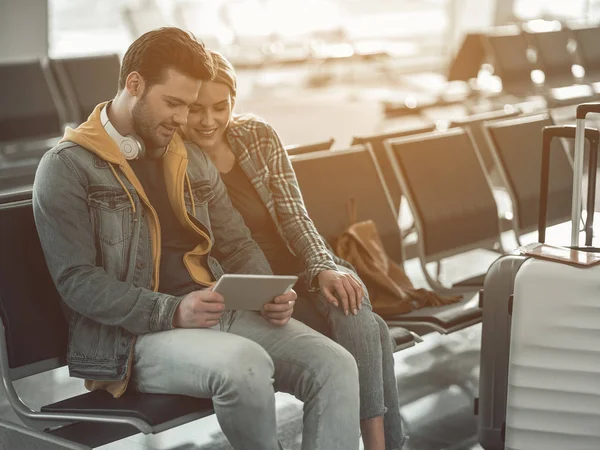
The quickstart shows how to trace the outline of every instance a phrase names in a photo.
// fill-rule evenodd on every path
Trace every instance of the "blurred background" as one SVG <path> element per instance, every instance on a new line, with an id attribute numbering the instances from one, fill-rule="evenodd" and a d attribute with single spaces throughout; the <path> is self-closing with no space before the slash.
<path id="1" fill-rule="evenodd" d="M 240 78 L 238 112 L 251 111 L 271 121 L 287 144 L 300 144 L 334 137 L 337 145 L 348 145 L 352 135 L 386 131 L 398 127 L 418 125 L 422 118 L 437 121 L 455 117 L 465 113 L 457 103 L 439 112 L 438 95 L 463 95 L 472 87 L 464 80 L 449 84 L 447 75 L 467 33 L 507 24 L 522 24 L 534 19 L 559 22 L 594 21 L 600 17 L 600 0 L 375 0 L 98 0 L 1 0 L 0 10 L 0 62 L 38 57 L 65 58 L 102 54 L 122 54 L 133 40 L 147 30 L 168 24 L 190 30 L 209 47 L 220 51 L 234 63 Z M 384 108 L 390 102 L 412 107 L 430 104 L 434 109 L 421 110 L 413 117 L 391 118 Z"/>

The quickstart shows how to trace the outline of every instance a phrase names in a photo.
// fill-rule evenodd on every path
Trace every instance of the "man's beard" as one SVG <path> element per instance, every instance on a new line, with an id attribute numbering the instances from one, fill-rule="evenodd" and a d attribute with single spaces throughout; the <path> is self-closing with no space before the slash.
<path id="1" fill-rule="evenodd" d="M 132 112 L 133 124 L 136 135 L 143 141 L 146 149 L 151 156 L 159 150 L 162 151 L 168 144 L 168 142 L 165 143 L 157 134 L 159 124 L 154 123 L 148 110 L 149 108 L 146 94 L 143 95 L 133 108 Z"/>

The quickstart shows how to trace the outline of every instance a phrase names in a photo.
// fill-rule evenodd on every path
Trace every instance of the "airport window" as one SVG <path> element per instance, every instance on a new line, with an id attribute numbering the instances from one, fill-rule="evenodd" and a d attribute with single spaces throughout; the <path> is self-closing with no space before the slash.
<path id="1" fill-rule="evenodd" d="M 573 0 L 566 2 L 563 0 L 516 0 L 514 4 L 514 13 L 517 19 L 522 20 L 528 20 L 540 18 L 555 19 L 564 20 L 585 18 L 596 19 L 600 18 L 600 1 L 596 0 Z"/>
<path id="2" fill-rule="evenodd" d="M 296 57 L 303 52 L 320 52 L 383 51 L 405 60 L 408 65 L 417 64 L 424 58 L 439 59 L 447 55 L 448 36 L 452 25 L 449 10 L 450 0 L 437 0 L 425 3 L 415 0 L 390 1 L 386 0 L 374 0 L 368 3 L 356 0 L 104 0 L 49 0 L 50 30 L 50 57 L 65 57 L 98 53 L 122 53 L 130 42 L 143 32 L 163 25 L 172 25 L 191 30 L 211 48 L 219 49 L 233 59 L 242 55 L 247 58 L 270 56 Z M 350 43 L 352 48 L 341 45 Z"/>

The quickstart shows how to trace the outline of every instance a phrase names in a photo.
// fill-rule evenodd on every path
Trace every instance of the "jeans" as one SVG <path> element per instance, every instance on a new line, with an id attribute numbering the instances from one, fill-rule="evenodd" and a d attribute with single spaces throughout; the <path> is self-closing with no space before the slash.
<path id="1" fill-rule="evenodd" d="M 401 449 L 405 439 L 403 433 L 395 374 L 393 353 L 395 345 L 385 321 L 372 310 L 366 287 L 363 283 L 365 295 L 362 301 L 362 308 L 355 317 L 352 313 L 345 317 L 341 304 L 337 308 L 326 300 L 319 292 L 311 293 L 302 288 L 302 284 L 298 283 L 296 287 L 298 294 L 294 317 L 335 340 L 353 355 L 358 365 L 360 390 L 360 420 L 368 419 L 383 415 L 384 419 L 386 450 Z M 358 276 L 353 272 L 342 266 L 338 266 L 338 270 Z"/>
<path id="2" fill-rule="evenodd" d="M 179 394 L 204 398 L 212 398 L 216 415 L 222 430 L 233 447 L 240 450 L 278 450 L 274 391 L 288 392 L 304 402 L 302 450 L 358 450 L 360 437 L 358 372 L 354 358 L 339 345 L 294 319 L 282 327 L 272 325 L 256 312 L 240 311 L 227 311 L 217 329 L 178 329 L 138 336 L 134 352 L 134 362 L 131 383 L 133 388 L 142 392 Z"/>

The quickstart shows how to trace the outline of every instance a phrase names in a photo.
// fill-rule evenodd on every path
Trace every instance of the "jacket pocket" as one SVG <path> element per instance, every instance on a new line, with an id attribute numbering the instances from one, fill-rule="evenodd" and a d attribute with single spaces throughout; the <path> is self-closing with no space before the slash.
<path id="1" fill-rule="evenodd" d="M 129 196 L 121 190 L 108 188 L 106 189 L 93 189 L 89 191 L 88 198 L 89 205 L 97 230 L 97 234 L 104 245 L 113 246 L 121 243 L 132 236 L 133 232 L 133 208 Z"/>
<path id="2" fill-rule="evenodd" d="M 127 277 L 127 270 L 130 254 L 130 250 L 134 229 L 133 208 L 128 195 L 122 190 L 107 188 L 97 188 L 89 191 L 88 196 L 89 206 L 94 228 L 96 239 L 97 258 L 107 272 L 123 282 Z"/>

